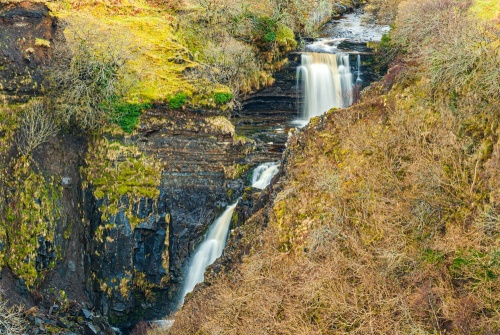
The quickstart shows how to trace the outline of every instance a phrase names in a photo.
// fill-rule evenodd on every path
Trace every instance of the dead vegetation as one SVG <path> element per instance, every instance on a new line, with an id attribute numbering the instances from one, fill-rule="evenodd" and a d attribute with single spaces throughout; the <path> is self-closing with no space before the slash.
<path id="1" fill-rule="evenodd" d="M 24 111 L 20 117 L 20 126 L 16 138 L 15 138 L 18 150 L 21 154 L 26 156 L 40 145 L 46 142 L 58 132 L 58 127 L 53 118 L 53 114 L 49 112 L 43 100 L 37 99 L 31 101 L 24 107 Z"/>
<path id="2" fill-rule="evenodd" d="M 21 306 L 8 306 L 6 301 L 4 299 L 0 299 L 0 334 L 13 335 L 20 335 L 24 333 L 26 321 L 22 316 L 23 310 Z"/>
<path id="3" fill-rule="evenodd" d="M 313 119 L 308 130 L 291 138 L 284 190 L 274 199 L 269 226 L 263 231 L 260 241 L 237 269 L 220 276 L 190 298 L 176 317 L 170 334 L 493 334 L 500 332 L 500 206 L 498 169 L 500 165 L 499 128 L 497 77 L 498 37 L 494 30 L 485 28 L 471 18 L 461 1 L 411 1 L 404 2 L 391 43 L 407 53 L 395 72 L 365 91 L 362 102 L 346 110 L 332 111 L 323 118 Z M 474 26 L 479 37 L 459 51 L 452 47 L 458 41 L 465 42 Z M 442 68 L 435 59 L 427 58 L 437 52 L 450 63 Z M 470 65 L 467 53 L 473 53 L 474 61 Z M 438 83 L 435 75 L 448 79 Z M 466 25 L 471 29 L 463 29 L 456 25 Z M 419 46 L 418 54 L 410 52 Z M 418 37 L 401 38 L 407 34 Z M 455 56 L 458 51 L 467 54 Z"/>

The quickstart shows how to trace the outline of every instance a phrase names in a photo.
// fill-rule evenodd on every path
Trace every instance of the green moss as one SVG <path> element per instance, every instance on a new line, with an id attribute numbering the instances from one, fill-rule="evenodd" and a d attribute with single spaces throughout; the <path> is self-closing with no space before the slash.
<path id="1" fill-rule="evenodd" d="M 46 48 L 50 48 L 51 44 L 48 40 L 40 38 L 36 38 L 35 41 L 35 45 L 38 46 L 44 47 Z"/>
<path id="2" fill-rule="evenodd" d="M 489 253 L 485 253 L 474 249 L 469 249 L 467 250 L 462 250 L 457 252 L 450 267 L 450 273 L 454 279 L 465 280 L 475 284 L 484 283 L 494 280 L 500 276 L 500 250 L 494 250 Z"/>
<path id="3" fill-rule="evenodd" d="M 214 95 L 214 99 L 215 103 L 219 105 L 223 105 L 229 102 L 233 98 L 233 94 L 229 92 L 216 92 Z"/>
<path id="4" fill-rule="evenodd" d="M 262 42 L 267 43 L 274 42 L 276 39 L 278 27 L 276 20 L 266 16 L 261 17 L 253 17 L 254 29 L 253 33 L 255 39 Z"/>
<path id="5" fill-rule="evenodd" d="M 87 180 L 83 187 L 93 186 L 93 193 L 96 198 L 106 200 L 100 209 L 103 221 L 107 220 L 110 215 L 115 215 L 121 210 L 125 211 L 133 229 L 141 221 L 133 215 L 132 206 L 143 198 L 156 199 L 159 195 L 159 187 L 161 176 L 161 169 L 159 162 L 141 153 L 136 146 L 126 146 L 117 141 L 111 142 L 103 138 L 92 143 L 86 156 L 86 166 L 82 171 Z M 129 201 L 126 205 L 119 201 L 126 195 Z M 96 237 L 102 240 L 103 233 Z"/>
<path id="6" fill-rule="evenodd" d="M 278 24 L 276 36 L 276 41 L 280 46 L 285 48 L 286 51 L 292 50 L 297 47 L 297 42 L 296 42 L 293 30 L 286 26 L 282 24 Z"/>
<path id="7" fill-rule="evenodd" d="M 444 258 L 444 253 L 441 252 L 436 250 L 428 249 L 424 249 L 423 252 L 423 257 L 422 257 L 424 261 L 430 264 L 436 264 L 442 262 Z"/>
<path id="8" fill-rule="evenodd" d="M 62 188 L 52 179 L 47 179 L 33 171 L 30 157 L 21 156 L 15 163 L 13 167 L 13 174 L 9 182 L 9 188 L 12 192 L 8 195 L 10 204 L 6 209 L 5 221 L 1 222 L 0 235 L 2 240 L 7 240 L 8 244 L 4 256 L 4 261 L 18 277 L 23 278 L 29 288 L 33 288 L 42 278 L 42 273 L 37 271 L 35 261 L 39 245 L 38 241 L 41 236 L 47 241 L 54 242 L 54 230 L 56 222 L 60 219 L 60 207 L 59 200 L 61 196 Z"/>
<path id="9" fill-rule="evenodd" d="M 226 178 L 231 179 L 235 179 L 239 178 L 246 172 L 247 172 L 250 166 L 248 165 L 244 165 L 236 164 L 228 167 L 224 167 L 224 170 Z"/>

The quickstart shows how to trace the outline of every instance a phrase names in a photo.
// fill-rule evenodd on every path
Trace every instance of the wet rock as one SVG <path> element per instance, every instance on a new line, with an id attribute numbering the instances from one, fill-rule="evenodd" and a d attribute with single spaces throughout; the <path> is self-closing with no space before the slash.
<path id="1" fill-rule="evenodd" d="M 94 324 L 90 323 L 86 323 L 84 327 L 84 331 L 83 335 L 97 335 L 99 333 Z"/>
<path id="2" fill-rule="evenodd" d="M 58 320 L 57 320 L 56 324 L 58 327 L 65 328 L 70 328 L 70 327 L 66 322 L 68 321 L 60 319 Z"/>
<path id="3" fill-rule="evenodd" d="M 182 281 L 182 271 L 207 228 L 226 206 L 241 195 L 244 187 L 244 175 L 233 180 L 226 179 L 225 168 L 247 164 L 246 157 L 253 147 L 252 142 L 238 141 L 233 138 L 230 124 L 223 121 L 212 121 L 211 116 L 192 111 L 174 112 L 159 107 L 143 113 L 137 134 L 125 139 L 120 139 L 125 145 L 137 145 L 142 152 L 163 163 L 158 199 L 144 198 L 137 199 L 124 196 L 120 199 L 117 215 L 111 215 L 103 221 L 99 208 L 107 205 L 106 198 L 96 200 L 90 187 L 85 194 L 85 212 L 90 223 L 90 238 L 105 227 L 102 239 L 89 239 L 87 265 L 95 279 L 90 281 L 89 292 L 96 308 L 104 315 L 109 317 L 112 324 L 122 326 L 130 326 L 133 322 L 143 318 L 150 319 L 163 316 L 175 307 L 175 297 Z"/>
<path id="4" fill-rule="evenodd" d="M 87 309 L 83 309 L 81 310 L 83 315 L 84 315 L 85 319 L 90 320 L 92 320 L 94 317 L 92 312 L 91 312 Z"/>

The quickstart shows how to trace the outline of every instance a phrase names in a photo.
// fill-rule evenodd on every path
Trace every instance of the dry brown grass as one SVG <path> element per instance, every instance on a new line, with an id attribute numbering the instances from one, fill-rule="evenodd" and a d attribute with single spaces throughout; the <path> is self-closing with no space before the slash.
<path id="1" fill-rule="evenodd" d="M 472 104 L 468 93 L 458 93 L 453 103 L 430 85 L 431 74 L 419 67 L 411 76 L 387 79 L 396 82 L 375 84 L 365 94 L 362 102 L 346 110 L 329 112 L 324 118 L 313 119 L 308 129 L 289 140 L 284 188 L 273 201 L 268 227 L 263 231 L 260 241 L 237 269 L 211 280 L 210 285 L 195 293 L 176 316 L 170 334 L 492 334 L 500 333 L 500 178 L 499 115 L 494 103 L 495 96 L 479 98 L 482 104 Z M 486 63 L 475 64 L 478 73 L 487 73 Z M 486 56 L 496 57 L 494 49 L 486 49 Z M 387 86 L 393 89 L 383 95 Z M 409 73 L 405 67 L 400 73 Z"/>
<path id="2" fill-rule="evenodd" d="M 422 107 L 408 108 L 421 99 L 418 86 L 403 97 L 390 96 L 393 103 L 384 107 L 379 100 L 329 115 L 318 131 L 311 130 L 292 141 L 294 157 L 288 168 L 288 184 L 274 203 L 274 215 L 263 236 L 264 246 L 258 247 L 245 259 L 238 271 L 223 276 L 189 300 L 176 318 L 171 334 L 472 334 L 476 331 L 498 331 L 500 326 L 499 314 L 498 213 L 481 199 L 487 191 L 481 187 L 484 183 L 474 176 L 475 161 L 463 153 L 463 141 L 454 135 L 454 124 L 451 118 L 439 116 L 433 109 Z"/>

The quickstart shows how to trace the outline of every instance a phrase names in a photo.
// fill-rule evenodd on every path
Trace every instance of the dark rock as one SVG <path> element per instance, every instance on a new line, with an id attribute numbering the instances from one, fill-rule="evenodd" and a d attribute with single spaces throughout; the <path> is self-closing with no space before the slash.
<path id="1" fill-rule="evenodd" d="M 131 208 L 131 213 L 120 210 L 103 222 L 99 208 L 106 205 L 106 199 L 95 199 L 90 188 L 85 192 L 84 209 L 90 225 L 86 266 L 91 272 L 94 279 L 89 281 L 88 290 L 96 307 L 116 325 L 127 326 L 142 318 L 152 318 L 164 315 L 175 308 L 176 296 L 182 281 L 182 271 L 207 228 L 223 209 L 243 193 L 245 175 L 233 180 L 226 179 L 225 168 L 245 164 L 247 155 L 252 149 L 253 143 L 235 140 L 226 125 L 215 124 L 202 113 L 170 111 L 159 106 L 142 114 L 138 133 L 126 139 L 117 139 L 128 145 L 135 145 L 146 154 L 163 163 L 160 185 L 160 196 L 156 199 L 147 198 L 133 199 L 123 196 L 120 200 L 120 207 Z M 92 239 L 93 233 L 106 224 L 102 240 Z M 133 229 L 128 218 L 130 214 L 139 219 Z M 106 293 L 101 288 L 106 286 Z"/>
<path id="2" fill-rule="evenodd" d="M 275 82 L 272 86 L 268 87 L 246 96 L 242 102 L 244 113 L 252 112 L 275 111 L 282 115 L 285 113 L 291 113 L 294 117 L 299 109 L 298 101 L 300 97 L 297 88 L 296 76 L 297 68 L 300 64 L 301 60 L 300 61 L 301 53 L 292 53 L 288 57 L 289 61 L 286 67 L 282 70 L 276 72 L 274 76 Z"/>
<path id="3" fill-rule="evenodd" d="M 58 320 L 57 320 L 56 324 L 58 327 L 65 328 L 70 328 L 70 327 L 67 323 L 60 319 Z"/>
<path id="4" fill-rule="evenodd" d="M 71 260 L 69 261 L 68 262 L 68 270 L 72 272 L 76 272 L 76 268 L 75 263 Z"/>
<path id="5" fill-rule="evenodd" d="M 60 33 L 58 20 L 50 15 L 48 8 L 44 4 L 27 1 L 17 3 L 0 3 L 0 90 L 0 97 L 13 102 L 26 100 L 32 96 L 36 96 L 42 86 L 44 65 L 50 62 L 52 48 L 36 45 L 36 38 L 42 38 L 53 43 L 60 38 Z"/>
<path id="6" fill-rule="evenodd" d="M 98 334 L 98 330 L 96 328 L 94 324 L 90 323 L 86 323 L 84 327 L 84 335 L 96 335 Z"/>

